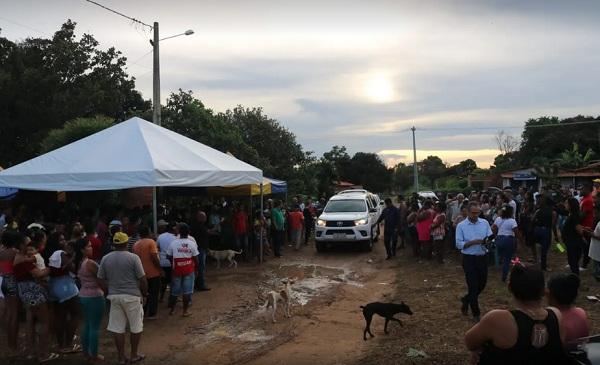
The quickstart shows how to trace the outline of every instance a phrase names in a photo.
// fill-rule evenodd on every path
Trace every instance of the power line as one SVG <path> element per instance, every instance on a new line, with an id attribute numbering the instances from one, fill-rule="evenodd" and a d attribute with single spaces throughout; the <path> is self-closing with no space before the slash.
<path id="1" fill-rule="evenodd" d="M 32 30 L 40 34 L 48 36 L 46 35 L 49 35 L 47 33 L 34 28 L 18 22 L 13 21 L 9 19 L 2 17 L 0 17 L 0 19 L 18 26 Z"/>
<path id="2" fill-rule="evenodd" d="M 439 131 L 460 130 L 464 131 L 477 130 L 491 130 L 514 129 L 543 128 L 568 127 L 576 125 L 591 124 L 600 124 L 600 120 L 592 120 L 588 121 L 577 122 L 567 123 L 559 123 L 547 124 L 533 125 L 511 126 L 512 125 L 504 126 L 498 126 L 476 127 L 450 127 L 446 128 L 436 127 L 430 127 L 416 128 L 416 130 L 427 131 Z M 407 128 L 396 132 L 397 133 L 402 133 L 406 132 L 411 131 L 411 128 Z"/>
<path id="3" fill-rule="evenodd" d="M 140 24 L 150 28 L 151 29 L 153 29 L 153 26 L 152 26 L 132 17 L 126 15 L 117 11 L 107 7 L 92 0 L 84 0 L 88 2 L 96 5 L 107 10 L 132 21 L 132 22 Z"/>

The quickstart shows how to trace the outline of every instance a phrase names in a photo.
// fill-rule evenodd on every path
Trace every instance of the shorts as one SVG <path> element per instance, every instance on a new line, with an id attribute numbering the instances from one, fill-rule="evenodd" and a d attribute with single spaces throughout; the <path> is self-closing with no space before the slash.
<path id="1" fill-rule="evenodd" d="M 192 273 L 184 276 L 172 276 L 171 286 L 170 289 L 171 296 L 189 295 L 193 294 L 194 290 L 194 285 L 195 275 L 196 274 Z"/>
<path id="2" fill-rule="evenodd" d="M 110 301 L 109 321 L 108 323 L 107 330 L 114 333 L 121 334 L 125 333 L 128 324 L 129 326 L 130 333 L 135 334 L 143 332 L 143 321 L 144 313 L 142 304 L 142 300 L 140 297 L 126 294 L 117 294 L 115 295 L 110 295 L 107 297 Z"/>
<path id="3" fill-rule="evenodd" d="M 18 287 L 19 297 L 25 308 L 29 308 L 37 306 L 46 303 L 48 300 L 48 295 L 46 289 L 38 283 L 34 281 L 23 281 L 18 283 Z"/>
<path id="4" fill-rule="evenodd" d="M 13 274 L 4 274 L 6 275 L 1 275 L 2 279 L 2 283 L 0 287 L 0 289 L 3 295 L 7 297 L 14 297 L 18 296 L 18 286 L 15 278 Z"/>
<path id="5" fill-rule="evenodd" d="M 74 279 L 68 275 L 63 275 L 65 276 L 50 277 L 49 282 L 49 297 L 51 301 L 58 301 L 59 303 L 63 303 L 73 298 L 78 296 L 79 292 Z"/>

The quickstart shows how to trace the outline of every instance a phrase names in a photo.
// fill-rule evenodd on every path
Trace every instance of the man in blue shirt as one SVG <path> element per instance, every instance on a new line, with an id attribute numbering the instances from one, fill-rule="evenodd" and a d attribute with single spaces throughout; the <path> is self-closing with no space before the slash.
<path id="1" fill-rule="evenodd" d="M 480 309 L 478 303 L 478 297 L 486 286 L 488 270 L 487 265 L 486 248 L 482 245 L 487 237 L 492 235 L 491 227 L 486 220 L 479 218 L 481 212 L 481 208 L 477 202 L 471 202 L 468 206 L 468 218 L 459 223 L 456 229 L 456 247 L 462 252 L 462 263 L 465 274 L 468 292 L 461 300 L 462 305 L 461 312 L 466 316 L 470 305 L 475 322 L 478 322 L 480 317 Z"/>
<path id="2" fill-rule="evenodd" d="M 398 231 L 399 213 L 398 209 L 393 204 L 390 198 L 386 198 L 385 201 L 386 206 L 376 224 L 382 223 L 381 221 L 385 220 L 384 229 L 384 242 L 386 250 L 387 255 L 386 260 L 387 260 L 396 255 L 396 249 L 398 237 Z"/>

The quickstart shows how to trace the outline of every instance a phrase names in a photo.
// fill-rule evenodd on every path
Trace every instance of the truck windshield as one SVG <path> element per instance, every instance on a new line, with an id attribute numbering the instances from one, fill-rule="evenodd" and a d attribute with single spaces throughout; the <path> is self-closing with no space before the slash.
<path id="1" fill-rule="evenodd" d="M 333 200 L 328 203 L 323 212 L 329 213 L 346 212 L 366 212 L 366 204 L 364 200 L 360 200 L 354 199 L 356 200 Z"/>

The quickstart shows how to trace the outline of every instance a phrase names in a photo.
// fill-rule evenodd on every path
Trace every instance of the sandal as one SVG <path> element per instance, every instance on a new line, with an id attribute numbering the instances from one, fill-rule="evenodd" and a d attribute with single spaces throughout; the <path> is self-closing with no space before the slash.
<path id="1" fill-rule="evenodd" d="M 74 344 L 73 346 L 69 348 L 62 349 L 59 351 L 63 354 L 72 354 L 77 353 L 82 351 L 82 349 L 81 345 L 77 344 Z"/>
<path id="2" fill-rule="evenodd" d="M 61 356 L 58 354 L 54 353 L 50 353 L 47 357 L 43 359 L 39 359 L 38 362 L 40 363 L 44 363 L 58 359 Z"/>
<path id="3" fill-rule="evenodd" d="M 146 356 L 143 354 L 138 354 L 138 356 L 130 360 L 130 364 L 132 364 L 140 362 L 144 360 Z"/>

